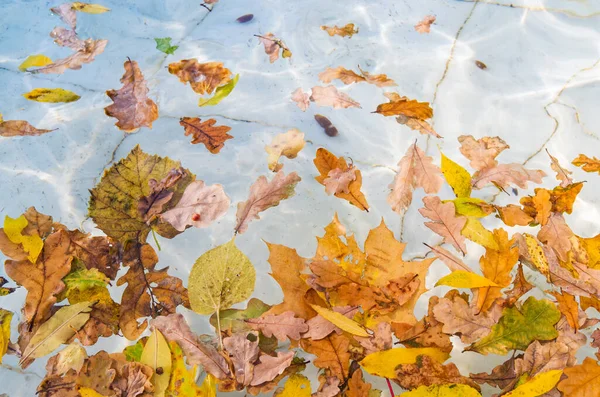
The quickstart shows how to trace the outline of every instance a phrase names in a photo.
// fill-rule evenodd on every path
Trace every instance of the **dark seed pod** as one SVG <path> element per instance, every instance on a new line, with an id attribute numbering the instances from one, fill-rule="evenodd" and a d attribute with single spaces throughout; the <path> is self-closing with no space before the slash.
<path id="1" fill-rule="evenodd" d="M 478 60 L 476 60 L 475 63 L 477 67 L 483 70 L 487 69 L 487 65 L 482 62 Z"/>
<path id="2" fill-rule="evenodd" d="M 325 132 L 327 135 L 332 137 L 338 135 L 338 131 L 328 118 L 317 113 L 314 117 L 318 124 L 323 128 L 324 128 Z"/>
<path id="3" fill-rule="evenodd" d="M 246 14 L 236 19 L 237 22 L 241 23 L 245 23 L 251 21 L 253 18 L 253 14 Z"/>
<path id="4" fill-rule="evenodd" d="M 157 367 L 156 370 L 156 374 L 161 375 L 164 373 L 164 369 L 161 367 Z"/>

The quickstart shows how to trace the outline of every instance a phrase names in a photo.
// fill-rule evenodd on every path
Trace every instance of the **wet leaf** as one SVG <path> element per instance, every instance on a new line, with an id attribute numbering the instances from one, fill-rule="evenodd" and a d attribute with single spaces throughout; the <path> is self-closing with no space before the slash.
<path id="1" fill-rule="evenodd" d="M 323 148 L 319 148 L 316 153 L 316 157 L 313 161 L 321 175 L 315 178 L 318 182 L 325 186 L 325 180 L 329 177 L 329 173 L 333 170 L 338 169 L 343 172 L 348 170 L 350 168 L 343 157 L 336 157 L 335 155 Z M 345 199 L 353 205 L 364 211 L 368 211 L 369 206 L 364 195 L 361 191 L 362 181 L 362 176 L 359 169 L 355 169 L 355 179 L 349 183 L 348 187 L 349 193 L 341 192 L 333 194 L 339 198 Z"/>
<path id="2" fill-rule="evenodd" d="M 355 180 L 356 180 L 356 171 L 354 166 L 350 166 L 348 169 L 344 170 L 337 168 L 333 169 L 328 172 L 327 177 L 323 182 L 327 194 L 334 194 L 339 193 L 350 194 L 350 189 L 349 184 Z"/>
<path id="3" fill-rule="evenodd" d="M 459 270 L 453 272 L 448 275 L 441 278 L 436 282 L 435 286 L 443 285 L 452 287 L 457 288 L 477 288 L 491 286 L 498 287 L 498 285 L 492 281 L 485 278 L 475 273 L 464 271 Z"/>
<path id="4" fill-rule="evenodd" d="M 54 39 L 54 43 L 62 47 L 66 47 L 70 48 L 75 51 L 80 51 L 85 49 L 85 41 L 80 39 L 76 32 L 73 30 L 62 27 L 56 27 L 51 31 L 50 36 Z"/>
<path id="5" fill-rule="evenodd" d="M 226 140 L 234 138 L 227 133 L 231 130 L 231 127 L 225 126 L 214 126 L 217 121 L 214 119 L 210 119 L 203 121 L 199 118 L 184 117 L 180 119 L 180 125 L 184 127 L 185 132 L 185 136 L 192 135 L 192 144 L 202 143 L 211 153 L 216 154 L 224 147 Z"/>
<path id="6" fill-rule="evenodd" d="M 26 121 L 20 120 L 10 120 L 2 121 L 0 116 L 0 136 L 6 137 L 23 136 L 36 136 L 51 132 L 55 130 L 39 129 L 33 126 Z"/>
<path id="7" fill-rule="evenodd" d="M 304 133 L 303 133 L 297 129 L 292 129 L 284 133 L 282 133 L 275 136 L 269 145 L 265 146 L 265 150 L 268 155 L 268 166 L 271 171 L 276 172 L 283 168 L 283 164 L 278 163 L 281 156 L 287 157 L 289 159 L 294 159 L 305 146 Z"/>
<path id="8" fill-rule="evenodd" d="M 481 389 L 475 382 L 466 377 L 462 376 L 460 372 L 454 363 L 450 363 L 445 366 L 427 355 L 423 355 L 418 358 L 416 363 L 412 364 L 401 364 L 396 369 L 396 373 L 395 380 L 399 383 L 402 388 L 409 389 L 413 389 L 422 386 L 443 385 L 448 384 L 465 385 L 469 386 L 478 391 Z"/>
<path id="9" fill-rule="evenodd" d="M 104 13 L 110 11 L 110 9 L 101 5 L 97 4 L 92 4 L 80 2 L 75 2 L 71 3 L 71 5 L 74 10 L 87 13 L 94 14 L 99 14 Z"/>
<path id="10" fill-rule="evenodd" d="M 211 98 L 206 99 L 200 98 L 198 105 L 199 107 L 206 106 L 214 106 L 218 104 L 231 93 L 237 84 L 239 78 L 239 74 L 236 74 L 232 80 L 225 84 L 216 88 L 215 93 Z"/>
<path id="11" fill-rule="evenodd" d="M 291 365 L 294 356 L 294 352 L 291 351 L 287 352 L 278 352 L 276 357 L 271 356 L 264 354 L 260 355 L 259 362 L 254 368 L 254 375 L 250 384 L 256 386 L 272 380 L 284 372 L 285 369 Z"/>
<path id="12" fill-rule="evenodd" d="M 467 217 L 467 221 L 464 227 L 461 232 L 463 236 L 472 241 L 484 247 L 489 248 L 494 250 L 498 250 L 498 245 L 495 239 L 493 234 L 483 226 L 481 222 L 475 217 Z"/>
<path id="13" fill-rule="evenodd" d="M 254 367 L 253 363 L 257 360 L 259 353 L 258 341 L 250 341 L 247 334 L 243 333 L 244 334 L 236 334 L 223 340 L 223 344 L 228 353 L 233 364 L 236 379 L 237 383 L 243 386 L 249 385 L 252 380 Z M 256 338 L 258 335 L 252 334 Z"/>
<path id="14" fill-rule="evenodd" d="M 302 88 L 298 87 L 291 95 L 291 100 L 296 103 L 296 104 L 302 111 L 306 111 L 310 105 L 310 95 L 304 92 Z"/>
<path id="15" fill-rule="evenodd" d="M 347 397 L 370 397 L 371 395 L 370 391 L 372 387 L 371 384 L 364 382 L 363 377 L 362 370 L 358 369 L 352 375 L 348 383 L 348 388 L 346 394 Z"/>
<path id="16" fill-rule="evenodd" d="M 540 241 L 551 247 L 562 261 L 566 261 L 568 252 L 571 250 L 572 244 L 570 239 L 574 234 L 566 223 L 562 214 L 554 213 L 549 218 L 546 225 L 541 228 L 537 236 Z"/>
<path id="17" fill-rule="evenodd" d="M 21 356 L 20 363 L 24 363 L 27 359 L 41 357 L 50 353 L 68 340 L 86 323 L 89 318 L 93 303 L 89 302 L 82 302 L 77 304 L 60 308 L 50 319 L 40 326 L 29 342 L 27 347 Z"/>
<path id="18" fill-rule="evenodd" d="M 241 302 L 247 299 L 253 291 L 256 277 L 254 267 L 248 258 L 237 248 L 233 239 L 228 242 L 206 252 L 198 258 L 191 270 L 188 282 L 191 308 L 197 313 L 206 315 L 230 308 L 233 304 Z"/>
<path id="19" fill-rule="evenodd" d="M 490 333 L 492 328 L 498 321 L 501 315 L 500 307 L 496 306 L 488 313 L 484 313 L 478 314 L 474 307 L 470 306 L 465 300 L 459 297 L 445 298 L 440 299 L 438 304 L 433 309 L 435 319 L 443 323 L 443 332 L 450 335 L 458 334 L 464 343 L 472 343 L 485 336 Z"/>
<path id="20" fill-rule="evenodd" d="M 570 326 L 572 328 L 576 331 L 579 329 L 579 308 L 578 304 L 573 296 L 569 294 L 564 292 L 560 293 L 556 292 L 550 292 L 556 299 L 558 303 L 558 308 L 560 312 L 564 315 Z"/>
<path id="21" fill-rule="evenodd" d="M 461 144 L 460 150 L 463 155 L 470 160 L 471 167 L 477 170 L 481 170 L 494 167 L 498 165 L 498 162 L 494 159 L 502 152 L 510 147 L 499 137 L 486 137 L 476 140 L 471 136 L 462 135 L 457 139 Z"/>
<path id="22" fill-rule="evenodd" d="M 492 353 L 501 355 L 506 354 L 509 350 L 516 349 L 524 350 L 529 344 L 535 340 L 553 340 L 559 335 L 553 325 L 560 319 L 560 313 L 551 302 L 544 300 L 538 300 L 530 296 L 520 309 L 513 307 L 505 308 L 502 316 L 497 324 L 493 326 L 490 334 L 471 345 L 468 350 L 475 351 L 485 355 Z"/>
<path id="23" fill-rule="evenodd" d="M 12 243 L 21 245 L 23 249 L 28 255 L 27 257 L 31 263 L 36 263 L 37 260 L 43 248 L 44 244 L 41 238 L 38 234 L 27 235 L 22 233 L 29 223 L 27 219 L 24 215 L 22 215 L 15 219 L 5 215 L 4 227 L 3 229 L 6 236 Z"/>
<path id="24" fill-rule="evenodd" d="M 436 18 L 435 16 L 431 15 L 427 15 L 418 23 L 414 26 L 415 30 L 419 33 L 429 33 L 431 25 L 435 22 Z"/>
<path id="25" fill-rule="evenodd" d="M 171 353 L 169 346 L 163 335 L 155 328 L 146 342 L 144 349 L 140 358 L 140 363 L 147 365 L 154 371 L 151 380 L 154 387 L 154 396 L 156 397 L 165 395 L 165 391 L 169 385 L 169 378 L 170 380 L 172 366 Z"/>
<path id="26" fill-rule="evenodd" d="M 356 336 L 365 337 L 369 337 L 369 335 L 364 328 L 354 321 L 339 313 L 316 305 L 310 305 L 318 314 L 338 327 L 344 331 Z"/>
<path id="27" fill-rule="evenodd" d="M 572 172 L 565 169 L 561 166 L 557 158 L 552 156 L 546 148 L 546 151 L 551 161 L 551 166 L 552 170 L 556 172 L 556 179 L 561 182 L 560 186 L 564 188 L 574 183 L 571 177 Z"/>
<path id="28" fill-rule="evenodd" d="M 174 52 L 180 47 L 175 45 L 171 45 L 171 40 L 173 40 L 169 37 L 164 37 L 166 38 L 156 38 L 154 39 L 156 43 L 156 49 L 166 54 L 174 54 Z"/>
<path id="29" fill-rule="evenodd" d="M 53 363 L 53 372 L 60 374 L 66 374 L 70 370 L 74 370 L 75 372 L 79 372 L 88 356 L 85 349 L 80 345 L 76 343 L 72 343 L 68 345 L 55 356 L 50 359 L 49 362 L 55 358 L 57 359 Z"/>
<path id="30" fill-rule="evenodd" d="M 155 102 L 148 98 L 148 89 L 145 81 L 137 62 L 129 59 L 124 63 L 125 73 L 120 81 L 124 84 L 120 90 L 109 90 L 106 93 L 114 103 L 104 108 L 107 116 L 117 118 L 116 126 L 120 129 L 126 132 L 133 132 L 142 127 L 152 128 L 152 124 L 158 117 L 158 108 Z"/>
<path id="31" fill-rule="evenodd" d="M 301 179 L 295 172 L 285 175 L 283 171 L 279 171 L 270 182 L 264 176 L 260 176 L 253 184 L 250 188 L 248 200 L 238 203 L 236 215 L 236 225 L 234 229 L 235 233 L 244 233 L 247 229 L 250 222 L 255 219 L 260 219 L 258 214 L 270 208 L 279 205 L 280 201 L 295 195 L 295 186 Z"/>
<path id="32" fill-rule="evenodd" d="M 325 87 L 317 86 L 312 87 L 312 92 L 309 99 L 320 106 L 330 106 L 336 109 L 354 107 L 361 108 L 360 104 L 346 94 L 337 90 L 333 85 Z"/>
<path id="33" fill-rule="evenodd" d="M 18 68 L 21 72 L 25 72 L 28 69 L 32 67 L 38 67 L 45 66 L 52 63 L 52 60 L 48 57 L 42 54 L 38 54 L 34 55 L 30 55 L 20 64 Z"/>
<path id="34" fill-rule="evenodd" d="M 542 178 L 546 175 L 542 170 L 530 170 L 525 168 L 520 164 L 513 163 L 511 164 L 502 164 L 476 172 L 472 177 L 472 184 L 475 189 L 480 189 L 490 184 L 493 184 L 503 189 L 507 188 L 511 185 L 515 185 L 526 190 L 528 182 L 533 182 L 538 184 L 542 182 Z"/>
<path id="35" fill-rule="evenodd" d="M 395 368 L 402 364 L 414 364 L 420 356 L 426 355 L 440 362 L 444 361 L 449 358 L 449 354 L 438 349 L 434 348 L 393 348 L 395 349 L 386 350 L 374 353 L 368 355 L 360 362 L 361 366 L 364 370 L 372 375 L 388 378 L 396 378 Z"/>
<path id="36" fill-rule="evenodd" d="M 308 327 L 305 323 L 304 319 L 300 318 L 295 318 L 293 312 L 289 311 L 276 315 L 267 315 L 257 318 L 247 320 L 246 323 L 253 329 L 261 331 L 266 337 L 276 337 L 281 342 L 288 340 L 298 340 L 301 338 L 301 334 L 308 331 Z"/>
<path id="37" fill-rule="evenodd" d="M 410 118 L 414 118 L 420 120 L 425 120 L 433 117 L 433 111 L 428 102 L 419 102 L 415 100 L 411 100 L 406 97 L 399 96 L 398 94 L 393 93 L 386 96 L 391 100 L 387 103 L 379 104 L 375 112 L 384 116 L 396 116 L 401 115 Z"/>
<path id="38" fill-rule="evenodd" d="M 471 176 L 465 169 L 441 153 L 441 169 L 447 182 L 451 187 L 456 197 L 461 198 L 471 197 Z"/>
<path id="39" fill-rule="evenodd" d="M 600 365 L 593 359 L 589 357 L 586 357 L 583 362 L 579 365 L 564 369 L 564 374 L 568 377 L 559 382 L 557 388 L 564 393 L 565 396 L 574 397 L 585 397 L 594 395 L 600 386 Z"/>
<path id="40" fill-rule="evenodd" d="M 332 27 L 326 26 L 321 26 L 321 29 L 326 31 L 331 37 L 337 35 L 343 37 L 347 37 L 351 38 L 355 34 L 359 32 L 359 29 L 354 27 L 356 26 L 352 23 L 349 23 L 342 27 L 339 27 L 336 25 Z"/>
<path id="41" fill-rule="evenodd" d="M 455 207 L 453 203 L 449 202 L 442 204 L 439 197 L 427 196 L 422 199 L 426 207 L 418 209 L 422 216 L 432 220 L 432 222 L 425 222 L 425 225 L 437 234 L 443 237 L 445 242 L 451 244 L 464 255 L 466 252 L 466 246 L 464 240 L 464 236 L 460 233 L 467 222 L 467 218 L 463 216 L 455 216 Z"/>
<path id="42" fill-rule="evenodd" d="M 581 154 L 571 162 L 572 164 L 578 167 L 581 167 L 584 171 L 589 172 L 596 172 L 600 173 L 600 160 L 595 157 L 591 158 L 585 155 Z"/>
<path id="43" fill-rule="evenodd" d="M 318 368 L 327 369 L 342 382 L 347 378 L 350 364 L 349 339 L 342 335 L 332 334 L 327 337 L 318 341 L 314 341 L 306 339 L 301 339 L 301 347 L 308 353 L 315 355 L 316 359 L 312 363 Z"/>
<path id="44" fill-rule="evenodd" d="M 235 20 L 240 23 L 246 23 L 252 20 L 254 16 L 252 15 L 254 14 L 246 14 L 239 17 Z"/>
<path id="45" fill-rule="evenodd" d="M 109 40 L 98 40 L 88 39 L 83 42 L 83 47 L 69 56 L 65 58 L 57 60 L 40 68 L 31 71 L 32 73 L 57 74 L 61 74 L 69 69 L 76 70 L 81 69 L 83 65 L 94 61 L 95 57 L 103 53 L 108 41 Z"/>
<path id="46" fill-rule="evenodd" d="M 330 120 L 324 116 L 316 113 L 314 117 L 317 122 L 324 130 L 325 134 L 331 137 L 337 136 L 338 135 L 338 131 L 336 127 L 332 124 Z"/>
<path id="47" fill-rule="evenodd" d="M 563 373 L 563 370 L 551 370 L 537 375 L 525 383 L 520 385 L 510 392 L 503 395 L 507 397 L 535 397 L 543 395 L 553 389 L 560 379 Z"/>
<path id="48" fill-rule="evenodd" d="M 77 101 L 81 97 L 71 91 L 58 88 L 37 88 L 23 95 L 26 99 L 34 101 L 41 102 L 56 103 L 63 102 L 67 103 Z"/>
<path id="49" fill-rule="evenodd" d="M 4 309 L 0 309 L 0 364 L 4 355 L 5 355 L 10 344 L 11 324 L 13 313 Z"/>
<path id="50" fill-rule="evenodd" d="M 246 309 L 229 309 L 220 311 L 218 315 L 219 315 L 221 331 L 229 331 L 233 333 L 243 332 L 251 329 L 245 321 L 245 320 L 257 318 L 270 309 L 271 307 L 260 300 L 256 298 L 251 298 L 248 302 Z M 214 313 L 210 318 L 210 324 L 216 328 L 218 324 L 217 321 L 217 313 Z"/>
<path id="51" fill-rule="evenodd" d="M 296 374 L 289 377 L 285 383 L 283 388 L 278 389 L 274 394 L 274 397 L 311 397 L 311 392 L 310 381 L 305 376 Z"/>
<path id="52" fill-rule="evenodd" d="M 208 94 L 212 94 L 218 87 L 223 86 L 231 81 L 231 71 L 227 68 L 225 68 L 222 62 L 216 62 L 200 63 L 195 59 L 186 59 L 178 62 L 169 64 L 168 69 L 170 73 L 175 75 L 185 84 L 189 83 L 195 92 L 201 95 Z"/>
<path id="53" fill-rule="evenodd" d="M 70 28 L 74 30 L 76 28 L 77 16 L 74 8 L 73 7 L 73 3 L 64 3 L 56 7 L 50 9 L 53 13 L 60 17 L 63 22 L 70 26 Z"/>
<path id="54" fill-rule="evenodd" d="M 274 34 L 269 32 L 261 36 L 255 35 L 259 40 L 260 43 L 263 44 L 265 52 L 269 57 L 270 63 L 274 63 L 279 57 L 279 53 L 280 49 L 283 50 L 281 54 L 282 58 L 290 58 L 292 54 L 288 47 L 284 43 L 281 39 L 277 38 Z"/>
<path id="55" fill-rule="evenodd" d="M 449 385 L 421 386 L 414 390 L 404 393 L 402 397 L 428 397 L 432 396 L 439 397 L 480 397 L 481 395 L 477 390 L 467 385 L 455 384 Z"/>

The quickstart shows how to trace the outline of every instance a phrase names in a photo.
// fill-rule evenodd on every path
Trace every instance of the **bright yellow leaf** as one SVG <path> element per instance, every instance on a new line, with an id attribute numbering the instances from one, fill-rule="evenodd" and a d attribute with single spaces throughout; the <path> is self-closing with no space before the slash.
<path id="1" fill-rule="evenodd" d="M 60 88 L 37 88 L 23 95 L 26 99 L 39 102 L 56 103 L 62 102 L 67 103 L 77 101 L 80 97 L 80 96 L 71 91 Z"/>
<path id="2" fill-rule="evenodd" d="M 372 375 L 388 378 L 396 378 L 395 368 L 401 364 L 414 364 L 418 356 L 427 355 L 442 363 L 449 358 L 449 353 L 444 352 L 436 348 L 396 348 L 388 350 L 380 351 L 367 355 L 360 363 L 365 370 Z"/>
<path id="3" fill-rule="evenodd" d="M 15 219 L 8 216 L 5 217 L 4 228 L 4 232 L 10 241 L 16 244 L 22 244 L 24 250 L 29 254 L 28 258 L 31 263 L 36 263 L 37 259 L 43 248 L 43 242 L 39 235 L 30 236 L 21 234 L 23 230 L 28 224 L 28 222 L 24 215 L 22 215 Z"/>
<path id="4" fill-rule="evenodd" d="M 332 323 L 341 329 L 353 335 L 364 337 L 369 337 L 369 334 L 359 324 L 340 313 L 315 305 L 310 306 L 320 315 L 328 321 Z"/>
<path id="5" fill-rule="evenodd" d="M 95 4 L 91 4 L 79 2 L 73 2 L 72 5 L 72 9 L 76 10 L 76 11 L 88 13 L 93 14 L 97 14 L 104 13 L 108 11 L 110 11 L 110 9 L 101 5 Z"/>
<path id="6" fill-rule="evenodd" d="M 481 394 L 471 387 L 463 384 L 452 384 L 448 385 L 443 385 L 421 386 L 415 390 L 409 391 L 397 397 L 481 397 Z"/>
<path id="7" fill-rule="evenodd" d="M 2 361 L 2 357 L 6 354 L 8 347 L 10 343 L 10 329 L 13 313 L 4 309 L 0 309 L 0 364 Z"/>
<path id="8" fill-rule="evenodd" d="M 499 287 L 499 285 L 488 279 L 475 273 L 470 272 L 461 270 L 453 272 L 446 276 L 438 280 L 435 286 L 439 286 L 441 285 L 448 286 L 456 288 L 476 288 L 492 286 L 493 287 Z"/>
<path id="9" fill-rule="evenodd" d="M 525 383 L 519 386 L 510 392 L 504 395 L 504 397 L 536 397 L 546 393 L 554 388 L 562 376 L 563 370 L 552 370 L 538 374 Z"/>
<path id="10" fill-rule="evenodd" d="M 536 238 L 531 235 L 525 233 L 523 234 L 526 243 L 528 252 L 531 258 L 531 261 L 536 268 L 543 274 L 548 278 L 550 277 L 549 264 L 541 246 L 539 244 Z"/>
<path id="11" fill-rule="evenodd" d="M 471 191 L 471 177 L 468 171 L 441 153 L 441 169 L 444 176 L 449 185 L 451 186 L 456 196 L 460 198 L 463 197 L 470 197 Z"/>
<path id="12" fill-rule="evenodd" d="M 81 387 L 80 389 L 79 387 L 79 393 L 81 397 L 104 397 L 103 395 L 97 392 L 94 389 L 85 387 Z"/>
<path id="13" fill-rule="evenodd" d="M 172 366 L 171 353 L 169 346 L 163 335 L 155 328 L 146 343 L 140 360 L 141 363 L 150 366 L 153 370 L 153 374 L 151 382 L 154 386 L 154 397 L 163 397 L 169 384 Z M 161 367 L 162 371 L 158 370 Z"/>
<path id="14" fill-rule="evenodd" d="M 461 234 L 470 240 L 486 248 L 494 250 L 498 250 L 499 248 L 495 238 L 492 232 L 486 229 L 478 219 L 474 217 L 468 217 L 465 225 L 461 232 Z"/>
<path id="15" fill-rule="evenodd" d="M 28 56 L 22 64 L 17 68 L 23 72 L 27 69 L 31 67 L 39 67 L 48 65 L 54 62 L 50 58 L 42 54 L 32 55 Z"/>
<path id="16" fill-rule="evenodd" d="M 210 374 L 207 374 L 201 386 L 200 387 L 200 392 L 201 392 L 200 396 L 205 397 L 216 397 L 217 378 Z"/>
<path id="17" fill-rule="evenodd" d="M 311 392 L 310 381 L 306 377 L 302 375 L 294 374 L 289 377 L 284 386 L 284 387 L 279 389 L 275 392 L 274 397 L 311 397 Z"/>

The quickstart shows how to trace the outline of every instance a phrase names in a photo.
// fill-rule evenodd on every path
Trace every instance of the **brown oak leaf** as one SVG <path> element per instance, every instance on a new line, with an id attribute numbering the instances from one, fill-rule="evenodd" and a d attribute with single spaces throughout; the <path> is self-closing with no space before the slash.
<path id="1" fill-rule="evenodd" d="M 223 344 L 233 363 L 234 371 L 237 383 L 244 386 L 249 385 L 253 378 L 253 364 L 257 359 L 259 354 L 258 335 L 252 334 L 255 338 L 253 342 L 248 339 L 248 334 L 236 334 L 223 340 Z"/>
<path id="2" fill-rule="evenodd" d="M 231 71 L 223 66 L 223 62 L 216 62 L 200 63 L 195 59 L 186 59 L 178 62 L 169 64 L 168 69 L 170 73 L 176 75 L 185 85 L 189 82 L 193 90 L 200 95 L 211 94 L 219 87 L 228 83 L 231 79 Z"/>
<path id="3" fill-rule="evenodd" d="M 472 343 L 490 333 L 492 326 L 496 324 L 500 318 L 502 313 L 502 309 L 497 304 L 491 312 L 478 314 L 475 308 L 469 305 L 464 299 L 456 295 L 453 299 L 445 298 L 440 299 L 438 304 L 434 307 L 433 311 L 435 319 L 443 323 L 443 332 L 450 335 L 459 334 L 462 342 L 468 344 Z"/>
<path id="4" fill-rule="evenodd" d="M 371 388 L 372 388 L 371 384 L 365 382 L 363 378 L 362 370 L 358 369 L 352 375 L 348 383 L 348 388 L 345 397 L 369 397 Z"/>
<path id="5" fill-rule="evenodd" d="M 250 385 L 255 386 L 271 381 L 284 372 L 291 364 L 294 357 L 294 351 L 290 351 L 288 352 L 277 352 L 277 357 L 270 356 L 266 354 L 262 354 L 259 358 L 259 363 L 254 366 L 254 375 L 250 384 Z"/>
<path id="6" fill-rule="evenodd" d="M 226 140 L 234 138 L 227 133 L 231 130 L 231 127 L 225 126 L 213 126 L 217 123 L 215 119 L 210 119 L 203 121 L 199 118 L 185 117 L 180 118 L 180 125 L 184 127 L 186 136 L 192 135 L 192 144 L 202 143 L 212 153 L 217 155 L 224 146 Z"/>
<path id="7" fill-rule="evenodd" d="M 268 314 L 258 318 L 245 320 L 253 329 L 261 331 L 266 337 L 276 337 L 281 343 L 288 339 L 293 340 L 299 340 L 302 334 L 308 331 L 308 326 L 302 318 L 295 318 L 293 311 L 287 311 L 277 315 Z"/>
<path id="8" fill-rule="evenodd" d="M 439 197 L 427 196 L 422 199 L 426 207 L 418 209 L 421 215 L 433 221 L 431 222 L 425 222 L 425 225 L 437 234 L 443 237 L 445 242 L 451 244 L 465 256 L 466 252 L 465 237 L 460 233 L 467 221 L 466 216 L 456 215 L 454 203 L 450 202 L 442 203 Z"/>
<path id="9" fill-rule="evenodd" d="M 148 89 L 145 81 L 137 62 L 129 59 L 124 63 L 125 72 L 120 81 L 124 84 L 120 90 L 109 90 L 106 93 L 114 103 L 104 108 L 107 116 L 117 118 L 116 126 L 120 129 L 126 132 L 132 132 L 144 126 L 151 128 L 153 123 L 158 117 L 158 108 L 155 102 L 147 97 Z"/>
<path id="10" fill-rule="evenodd" d="M 475 173 L 472 177 L 472 186 L 477 189 L 480 189 L 492 183 L 502 189 L 506 189 L 512 184 L 513 184 L 523 189 L 527 188 L 527 182 L 541 183 L 543 177 L 547 175 L 541 170 L 530 170 L 525 168 L 520 164 L 513 163 L 509 164 L 500 164 L 494 167 L 484 169 Z"/>
<path id="11" fill-rule="evenodd" d="M 36 136 L 55 131 L 55 129 L 50 130 L 46 129 L 39 129 L 33 126 L 26 121 L 22 120 L 9 120 L 3 121 L 0 114 L 0 136 L 6 137 L 23 136 Z"/>
<path id="12" fill-rule="evenodd" d="M 318 368 L 331 370 L 331 374 L 335 376 L 343 382 L 347 379 L 350 363 L 350 356 L 349 347 L 350 341 L 346 336 L 338 335 L 334 333 L 323 339 L 316 341 L 305 339 L 301 340 L 301 347 L 308 353 L 315 355 L 316 359 L 312 363 Z"/>
<path id="13" fill-rule="evenodd" d="M 396 377 L 395 382 L 405 389 L 412 389 L 421 386 L 425 386 L 449 384 L 463 384 L 468 385 L 479 391 L 480 387 L 468 377 L 462 376 L 454 363 L 444 365 L 427 355 L 421 355 L 416 364 L 401 364 L 396 369 Z"/>
<path id="14" fill-rule="evenodd" d="M 570 228 L 566 223 L 562 214 L 554 213 L 549 217 L 547 224 L 542 227 L 538 233 L 538 239 L 552 248 L 562 261 L 566 261 L 568 252 L 571 250 L 572 244 L 570 239 L 574 234 Z"/>
<path id="15" fill-rule="evenodd" d="M 384 103 L 379 105 L 374 113 L 382 114 L 384 116 L 397 116 L 401 115 L 409 118 L 413 118 L 421 120 L 425 120 L 431 118 L 433 115 L 433 111 L 428 102 L 419 102 L 415 100 L 411 100 L 406 97 L 401 96 L 396 93 L 386 93 L 386 97 L 390 100 L 388 103 Z"/>
<path id="16" fill-rule="evenodd" d="M 556 178 L 560 183 L 560 187 L 566 187 L 574 183 L 571 177 L 572 172 L 565 169 L 561 166 L 557 158 L 551 155 L 546 148 L 546 151 L 551 161 L 551 166 L 552 170 L 556 172 Z"/>
<path id="17" fill-rule="evenodd" d="M 337 90 L 337 88 L 332 85 L 326 87 L 316 86 L 312 88 L 312 92 L 310 98 L 310 100 L 321 106 L 330 106 L 336 109 L 354 107 L 361 108 L 360 104 L 346 94 Z"/>

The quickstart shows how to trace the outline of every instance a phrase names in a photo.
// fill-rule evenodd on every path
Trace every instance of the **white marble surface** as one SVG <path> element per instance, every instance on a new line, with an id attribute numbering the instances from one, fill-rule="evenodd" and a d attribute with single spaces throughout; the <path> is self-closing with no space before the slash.
<path id="1" fill-rule="evenodd" d="M 295 197 L 268 211 L 236 240 L 239 247 L 250 257 L 258 272 L 255 296 L 271 304 L 282 298 L 276 282 L 268 276 L 268 251 L 262 240 L 289 245 L 308 258 L 314 254 L 316 239 L 335 212 L 361 242 L 383 217 L 399 239 L 402 219 L 385 202 L 395 165 L 415 139 L 438 159 L 439 149 L 466 167 L 469 163 L 458 153 L 458 135 L 500 136 L 512 147 L 499 158 L 505 162 L 519 162 L 548 172 L 544 186 L 554 186 L 545 147 L 566 166 L 579 152 L 600 155 L 600 113 L 597 109 L 600 90 L 600 2 L 593 0 L 505 0 L 480 2 L 449 0 L 221 0 L 210 14 L 195 0 L 102 0 L 113 11 L 102 15 L 79 14 L 79 36 L 109 39 L 106 51 L 80 70 L 57 75 L 32 75 L 19 72 L 17 67 L 29 54 L 42 53 L 53 58 L 65 57 L 68 51 L 53 44 L 48 34 L 61 21 L 48 10 L 59 2 L 0 0 L 0 81 L 3 87 L 0 111 L 6 119 L 26 119 L 39 128 L 59 128 L 54 132 L 40 137 L 0 139 L 0 214 L 16 216 L 31 205 L 66 225 L 97 233 L 92 222 L 85 219 L 89 193 L 107 165 L 125 156 L 138 143 L 145 152 L 176 158 L 206 183 L 222 183 L 233 204 L 245 199 L 251 182 L 268 172 L 264 147 L 274 135 L 296 126 L 311 141 L 295 160 L 284 160 L 286 172 L 297 171 L 302 178 Z M 445 138 L 429 140 L 390 119 L 370 112 L 385 99 L 380 88 L 365 84 L 338 87 L 362 104 L 362 109 L 333 109 L 313 106 L 305 114 L 288 99 L 294 88 L 319 85 L 317 75 L 327 67 L 356 68 L 356 64 L 371 72 L 386 73 L 398 83 L 398 93 L 433 104 L 435 129 Z M 104 91 L 119 88 L 126 56 L 138 62 L 149 84 L 151 97 L 158 103 L 160 116 L 152 128 L 125 136 L 102 111 L 110 102 Z M 191 57 L 203 61 L 221 61 L 241 78 L 231 96 L 216 107 L 197 108 L 197 95 L 165 70 L 168 63 Z M 316 148 L 323 146 L 338 155 L 350 156 L 363 172 L 363 190 L 373 210 L 362 213 L 346 202 L 327 195 L 314 178 L 316 171 L 312 163 Z M 225 218 L 208 229 L 189 230 L 172 240 L 161 240 L 160 263 L 185 280 L 194 260 L 208 249 L 229 240 L 235 219 L 234 204 Z M 213 117 L 232 128 L 232 136 L 219 155 L 212 155 L 201 145 L 191 145 L 177 121 L 182 116 Z M 600 233 L 599 177 L 575 170 L 575 179 L 588 181 L 568 222 L 578 235 L 589 236 Z M 408 244 L 405 258 L 425 254 L 422 242 L 435 243 L 439 240 L 425 227 L 418 211 L 423 193 L 419 190 L 406 216 L 402 237 Z M 0 392 L 13 396 L 33 396 L 46 360 L 40 359 L 24 373 L 6 368 L 0 369 Z M 77 92 L 83 98 L 71 104 L 46 104 L 27 101 L 20 95 L 37 87 L 60 87 Z M 271 32 L 282 38 L 293 52 L 293 58 L 271 64 L 254 35 Z M 502 358 L 488 358 L 454 349 L 454 360 L 464 374 L 491 369 Z M 361 31 L 350 39 L 329 36 L 318 27 L 324 24 L 342 25 L 353 21 Z M 315 112 L 327 115 L 341 133 L 335 138 L 327 137 L 313 119 Z M 181 47 L 169 57 L 157 51 L 153 38 L 168 36 Z M 19 312 L 26 292 L 22 289 L 0 301 L 1 307 Z M 428 13 L 438 16 L 430 34 L 418 34 L 412 27 Z M 206 319 L 189 313 L 188 317 L 198 332 L 211 332 Z M 90 349 L 121 350 L 125 341 L 109 339 Z M 470 243 L 467 260 L 475 266 L 482 249 Z M 422 314 L 429 296 L 446 292 L 437 287 L 424 295 L 416 313 Z M 238 25 L 234 19 L 250 12 L 256 16 L 252 22 Z M 448 271 L 437 262 L 428 283 Z M 500 195 L 498 202 L 515 204 L 518 198 Z M 492 198 L 494 189 L 478 192 L 480 198 Z M 14 357 L 6 357 L 4 365 L 17 366 Z M 474 66 L 477 59 L 489 67 L 484 71 Z M 451 198 L 447 186 L 440 192 L 441 198 Z M 489 229 L 498 224 L 486 220 Z"/>

